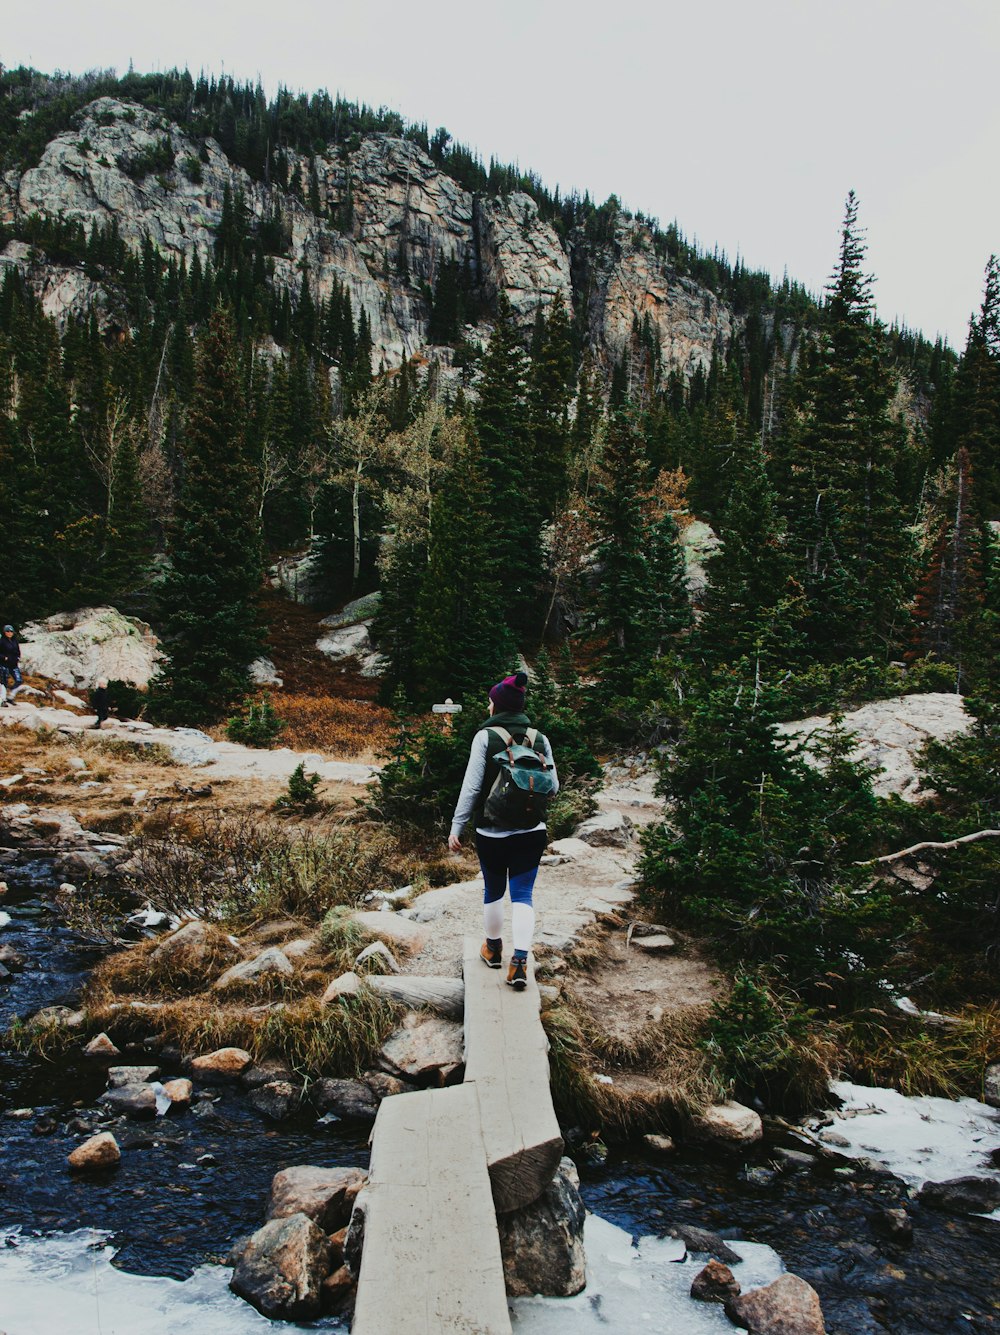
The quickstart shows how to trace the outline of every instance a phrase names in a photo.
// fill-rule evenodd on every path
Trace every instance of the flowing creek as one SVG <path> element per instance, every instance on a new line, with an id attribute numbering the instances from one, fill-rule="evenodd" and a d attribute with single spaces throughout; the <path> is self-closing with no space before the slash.
<path id="1" fill-rule="evenodd" d="M 56 1335 L 71 1317 L 74 1334 L 215 1335 L 280 1328 L 229 1293 L 223 1260 L 234 1240 L 259 1226 L 272 1175 L 292 1163 L 367 1164 L 367 1132 L 305 1116 L 274 1127 L 250 1109 L 238 1089 L 221 1087 L 209 1117 L 185 1115 L 114 1127 L 124 1153 L 120 1169 L 109 1178 L 74 1178 L 64 1158 L 78 1141 L 69 1124 L 92 1108 L 105 1086 L 104 1066 L 72 1051 L 47 1063 L 0 1048 L 0 1330 L 6 1335 Z M 772 1145 L 748 1156 L 717 1156 L 692 1147 L 660 1160 L 635 1145 L 614 1148 L 605 1164 L 580 1163 L 584 1200 L 593 1213 L 587 1224 L 588 1290 L 572 1300 L 520 1299 L 512 1304 L 515 1329 L 525 1335 L 644 1331 L 697 1335 L 734 1330 L 720 1308 L 691 1302 L 686 1293 L 707 1256 L 685 1257 L 683 1245 L 664 1235 L 671 1225 L 696 1225 L 724 1235 L 745 1259 L 734 1271 L 745 1287 L 770 1281 L 785 1267 L 811 1282 L 820 1293 L 830 1335 L 1000 1331 L 1000 1220 L 939 1214 L 910 1201 L 903 1180 L 848 1158 L 774 1172 Z M 25 959 L 25 969 L 0 985 L 0 1029 L 46 1005 L 72 1004 L 99 952 L 80 943 L 52 910 L 53 882 L 45 863 L 5 871 L 10 888 L 1 910 L 10 917 L 0 933 Z M 913 1245 L 895 1242 L 882 1231 L 883 1211 L 902 1204 L 914 1219 Z M 123 1053 L 122 1061 L 143 1062 L 150 1055 L 140 1048 Z M 309 1328 L 343 1329 L 333 1317 Z M 1000 1145 L 1000 1118 L 992 1146 Z"/>

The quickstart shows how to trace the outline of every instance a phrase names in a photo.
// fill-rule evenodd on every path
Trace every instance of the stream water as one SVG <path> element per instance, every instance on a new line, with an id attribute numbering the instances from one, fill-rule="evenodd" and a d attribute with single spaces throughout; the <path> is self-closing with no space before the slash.
<path id="1" fill-rule="evenodd" d="M 78 1141 L 73 1119 L 88 1121 L 105 1084 L 104 1065 L 72 1054 L 47 1063 L 0 1048 L 0 1330 L 6 1335 L 57 1335 L 71 1319 L 75 1334 L 214 1335 L 278 1328 L 229 1294 L 222 1260 L 235 1240 L 259 1226 L 272 1174 L 294 1163 L 367 1165 L 366 1132 L 306 1116 L 274 1127 L 249 1108 L 239 1090 L 221 1088 L 208 1116 L 186 1115 L 115 1127 L 124 1154 L 120 1169 L 109 1178 L 77 1178 L 68 1173 L 64 1157 Z M 571 1300 L 519 1300 L 513 1304 L 514 1329 L 527 1335 L 644 1330 L 687 1335 L 733 1330 L 720 1309 L 691 1302 L 686 1293 L 705 1256 L 690 1257 L 665 1233 L 672 1224 L 694 1224 L 725 1235 L 746 1259 L 735 1271 L 745 1285 L 767 1282 L 786 1267 L 814 1284 L 821 1296 L 830 1335 L 917 1334 L 1000 1330 L 1000 1221 L 935 1214 L 911 1201 L 901 1179 L 846 1160 L 778 1173 L 772 1169 L 773 1146 L 764 1146 L 751 1159 L 687 1150 L 661 1161 L 633 1146 L 621 1146 L 601 1165 L 580 1164 L 584 1199 L 594 1216 L 587 1222 L 588 1289 Z M 0 986 L 0 1027 L 45 1005 L 73 1003 L 97 954 L 65 928 L 50 904 L 53 886 L 45 865 L 9 869 L 0 942 L 16 947 L 26 967 Z M 913 1215 L 914 1239 L 908 1247 L 885 1236 L 882 1211 L 902 1205 Z M 149 1056 L 140 1046 L 121 1059 L 139 1063 Z M 313 1328 L 339 1328 L 332 1317 Z"/>

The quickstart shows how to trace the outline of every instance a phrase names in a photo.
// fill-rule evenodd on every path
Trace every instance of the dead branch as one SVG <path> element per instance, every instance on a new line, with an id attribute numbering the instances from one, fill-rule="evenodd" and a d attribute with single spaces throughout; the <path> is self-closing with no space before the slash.
<path id="1" fill-rule="evenodd" d="M 948 841 L 937 842 L 931 841 L 918 843 L 900 851 L 872 859 L 857 862 L 853 865 L 864 866 L 894 862 L 923 851 L 944 851 L 990 838 L 1000 838 L 1000 829 L 986 829 Z"/>

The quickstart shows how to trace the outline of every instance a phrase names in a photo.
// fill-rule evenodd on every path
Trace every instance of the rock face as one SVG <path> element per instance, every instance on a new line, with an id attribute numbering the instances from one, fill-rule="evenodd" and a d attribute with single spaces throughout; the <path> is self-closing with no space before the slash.
<path id="1" fill-rule="evenodd" d="M 359 1168 L 325 1168 L 303 1165 L 289 1168 L 278 1173 L 273 1179 L 267 1209 L 267 1220 L 276 1220 L 301 1214 L 318 1224 L 327 1233 L 335 1232 L 349 1223 L 354 1201 L 367 1179 L 367 1174 Z"/>
<path id="2" fill-rule="evenodd" d="M 121 1159 L 121 1153 L 115 1137 L 110 1132 L 102 1132 L 92 1137 L 75 1148 L 68 1156 L 69 1167 L 77 1171 L 101 1171 L 117 1166 Z"/>
<path id="3" fill-rule="evenodd" d="M 248 1240 L 236 1261 L 230 1287 L 267 1317 L 292 1321 L 309 1320 L 320 1313 L 322 1285 L 331 1269 L 331 1247 L 325 1234 L 306 1214 L 293 1214 L 267 1223 Z"/>
<path id="4" fill-rule="evenodd" d="M 659 350 L 664 374 L 709 368 L 714 350 L 724 351 L 739 326 L 730 308 L 691 278 L 682 276 L 655 247 L 649 229 L 608 204 L 607 239 L 598 243 L 576 228 L 561 238 L 530 196 L 518 191 L 496 196 L 472 194 L 446 175 L 417 143 L 382 133 L 369 134 L 354 145 L 329 146 L 310 159 L 288 150 L 289 177 L 303 189 L 278 193 L 230 162 L 215 139 L 194 139 L 156 110 L 104 96 L 84 107 L 72 128 L 50 140 L 35 167 L 0 181 L 0 220 L 24 219 L 34 213 L 81 222 L 86 230 L 114 219 L 126 243 L 138 251 L 146 235 L 169 258 L 207 261 L 213 252 L 225 191 L 241 192 L 252 224 L 270 214 L 276 192 L 290 237 L 289 253 L 273 257 L 276 285 L 297 294 L 303 270 L 312 276 L 314 301 L 327 299 L 335 278 L 348 289 L 356 316 L 364 309 L 373 332 L 375 366 L 428 351 L 429 301 L 445 262 L 456 265 L 479 296 L 492 303 L 503 292 L 524 332 L 557 301 L 586 325 L 598 361 L 608 366 L 631 345 L 635 317 L 645 321 Z M 93 307 L 104 326 L 115 320 L 113 299 L 77 266 L 34 261 L 25 242 L 11 241 L 3 257 L 29 280 L 47 313 L 64 322 Z M 145 174 L 136 164 L 166 142 L 173 161 Z M 354 220 L 347 235 L 328 220 L 344 206 L 349 192 Z M 303 204 L 314 162 L 319 196 L 319 216 Z M 437 351 L 446 375 L 451 375 L 451 348 Z M 483 326 L 468 331 L 476 342 L 486 338 Z M 189 161 L 198 161 L 197 174 L 184 169 Z"/>
<path id="5" fill-rule="evenodd" d="M 124 681 L 139 687 L 147 686 L 161 658 L 157 638 L 146 623 L 123 615 L 112 607 L 97 607 L 53 616 L 45 620 L 25 625 L 22 631 L 22 668 L 72 687 L 93 687 L 99 678 Z"/>
<path id="6" fill-rule="evenodd" d="M 873 786 L 877 796 L 897 795 L 911 803 L 921 797 L 917 757 L 928 741 L 945 739 L 968 730 L 973 720 L 965 713 L 961 696 L 945 693 L 925 693 L 872 702 L 844 715 L 844 727 L 858 736 L 851 758 L 871 762 L 881 767 L 882 772 L 874 775 Z M 829 715 L 778 724 L 778 733 L 807 742 L 811 734 L 829 726 Z"/>
<path id="7" fill-rule="evenodd" d="M 993 1178 L 966 1176 L 937 1183 L 926 1183 L 918 1194 L 918 1200 L 926 1206 L 949 1213 L 988 1213 L 1000 1208 L 1000 1182 Z"/>
<path id="8" fill-rule="evenodd" d="M 825 1325 L 819 1298 L 816 1292 L 807 1282 L 792 1274 L 784 1274 L 767 1286 L 749 1291 L 731 1300 L 726 1306 L 727 1313 L 736 1324 L 745 1326 L 750 1335 L 825 1335 Z"/>
<path id="9" fill-rule="evenodd" d="M 506 1287 L 509 1296 L 570 1296 L 584 1289 L 586 1278 L 583 1233 L 585 1210 L 579 1192 L 579 1180 L 573 1161 L 563 1158 L 552 1182 L 537 1201 L 518 1210 L 497 1215 Z"/>

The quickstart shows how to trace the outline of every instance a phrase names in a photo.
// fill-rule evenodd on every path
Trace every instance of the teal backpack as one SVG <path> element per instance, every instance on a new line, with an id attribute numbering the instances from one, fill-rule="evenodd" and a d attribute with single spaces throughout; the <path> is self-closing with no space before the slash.
<path id="1" fill-rule="evenodd" d="M 523 744 L 517 743 L 509 732 L 498 726 L 488 729 L 501 738 L 505 746 L 490 757 L 499 767 L 499 772 L 486 798 L 484 809 L 485 824 L 496 829 L 529 829 L 544 821 L 549 806 L 556 790 L 556 781 L 553 769 L 538 746 L 538 731 L 532 727 L 526 731 Z"/>

